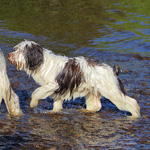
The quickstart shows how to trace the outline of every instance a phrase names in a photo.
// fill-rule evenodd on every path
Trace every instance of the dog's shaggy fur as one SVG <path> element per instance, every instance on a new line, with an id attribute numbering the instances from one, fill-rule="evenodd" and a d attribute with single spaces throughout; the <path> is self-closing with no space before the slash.
<path id="1" fill-rule="evenodd" d="M 6 64 L 4 56 L 1 50 L 0 51 L 0 105 L 2 101 L 3 98 L 6 105 L 6 107 L 8 111 L 11 115 L 21 115 L 22 113 L 21 108 L 20 110 L 19 99 L 17 95 L 13 90 L 10 85 L 10 82 L 7 75 Z"/>
<path id="2" fill-rule="evenodd" d="M 118 109 L 131 112 L 133 117 L 140 117 L 140 109 L 136 100 L 126 95 L 124 88 L 121 82 L 117 76 L 119 72 L 119 68 L 117 67 L 112 68 L 106 64 L 98 62 L 99 61 L 82 57 L 69 58 L 65 56 L 56 55 L 51 51 L 41 47 L 40 45 L 32 41 L 27 41 L 25 40 L 14 47 L 16 51 L 9 54 L 8 59 L 11 63 L 15 65 L 18 69 L 26 71 L 27 74 L 32 76 L 35 81 L 41 86 L 34 91 L 32 95 L 32 99 L 30 105 L 32 108 L 37 106 L 40 99 L 44 99 L 49 96 L 54 99 L 53 110 L 56 111 L 62 109 L 63 100 L 67 100 L 74 99 L 78 97 L 86 96 L 86 109 L 93 112 L 99 111 L 101 109 L 101 105 L 100 98 L 103 96 L 109 99 L 112 103 L 116 105 Z"/>

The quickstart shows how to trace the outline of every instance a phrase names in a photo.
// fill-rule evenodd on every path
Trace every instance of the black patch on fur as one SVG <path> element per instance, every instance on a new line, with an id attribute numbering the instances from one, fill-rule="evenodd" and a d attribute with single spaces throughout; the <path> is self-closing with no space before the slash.
<path id="1" fill-rule="evenodd" d="M 126 95 L 126 93 L 123 85 L 121 81 L 118 77 L 119 73 L 122 72 L 119 66 L 118 65 L 114 65 L 113 70 L 114 74 L 116 77 L 118 81 L 118 85 L 121 92 L 125 95 Z"/>
<path id="2" fill-rule="evenodd" d="M 54 92 L 57 93 L 58 93 L 62 95 L 69 89 L 70 91 L 70 96 L 74 88 L 79 86 L 83 79 L 83 74 L 81 70 L 80 65 L 77 63 L 75 58 L 71 58 L 73 59 L 69 59 L 69 60 L 66 64 L 64 68 L 61 73 L 60 72 L 56 78 L 57 83 L 59 84 L 59 88 Z"/>
<path id="3" fill-rule="evenodd" d="M 117 77 L 119 86 L 120 91 L 125 95 L 126 95 L 126 93 L 123 85 L 120 79 Z"/>
<path id="4" fill-rule="evenodd" d="M 113 70 L 114 73 L 118 76 L 121 71 L 120 67 L 118 65 L 114 65 Z"/>
<path id="5" fill-rule="evenodd" d="M 43 48 L 41 47 L 37 44 L 35 44 L 31 43 L 31 46 L 27 45 L 25 47 L 25 59 L 26 63 L 29 68 L 29 70 L 34 70 L 38 68 L 36 67 L 39 67 L 43 62 Z"/>
<path id="6" fill-rule="evenodd" d="M 92 59 L 88 58 L 89 59 L 86 59 L 88 65 L 93 67 L 96 66 L 101 66 L 102 65 L 99 61 L 99 60 Z"/>

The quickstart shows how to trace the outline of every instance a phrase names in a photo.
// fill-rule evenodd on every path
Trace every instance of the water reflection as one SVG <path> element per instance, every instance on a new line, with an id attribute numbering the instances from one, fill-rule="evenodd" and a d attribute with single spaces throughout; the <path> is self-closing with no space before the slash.
<path id="1" fill-rule="evenodd" d="M 144 144 L 148 144 L 145 137 L 144 139 L 140 137 L 142 131 L 148 129 L 142 129 L 142 127 L 140 132 L 137 126 L 141 125 L 140 120 L 134 121 L 136 120 L 131 120 L 126 118 L 112 117 L 108 120 L 107 116 L 108 117 L 111 113 L 106 114 L 106 118 L 103 118 L 99 113 L 95 114 L 95 113 L 91 114 L 86 113 L 86 114 L 81 111 L 73 110 L 66 110 L 62 113 L 50 114 L 31 114 L 19 119 L 15 118 L 7 118 L 8 123 L 1 123 L 1 135 L 3 132 L 3 136 L 0 137 L 1 139 L 0 145 L 3 146 L 10 148 L 10 147 L 15 149 L 20 148 L 25 149 L 23 148 L 41 149 L 55 148 L 62 149 L 82 149 L 86 148 L 93 149 L 105 148 L 109 149 L 110 148 L 115 147 L 115 149 L 120 149 L 125 146 L 127 149 L 131 147 L 139 149 Z"/>
<path id="2" fill-rule="evenodd" d="M 18 1 L 12 2 L 7 0 L 5 2 L 0 0 L 0 20 L 5 21 L 2 27 L 11 31 L 23 31 L 23 34 L 15 38 L 20 39 L 29 38 L 34 39 L 33 35 L 38 36 L 42 35 L 41 39 L 46 39 L 43 37 L 46 37 L 49 43 L 50 49 L 53 45 L 57 51 L 61 49 L 72 49 L 82 47 L 91 47 L 96 48 L 99 50 L 113 51 L 118 52 L 139 53 L 145 55 L 149 55 L 149 27 L 150 29 L 149 21 L 150 13 L 145 9 L 150 1 L 147 0 L 142 3 L 134 3 L 133 1 L 129 1 L 117 3 L 113 3 L 116 1 L 101 1 L 97 0 L 93 2 L 89 0 L 84 2 L 66 1 L 65 0 L 61 1 L 53 0 L 55 1 L 43 1 L 45 0 L 35 1 L 30 0 L 22 1 Z M 18 36 L 17 32 L 11 34 Z M 34 34 L 26 36 L 26 33 Z"/>
<path id="3" fill-rule="evenodd" d="M 44 113 L 52 108 L 53 101 L 50 99 L 40 101 L 37 112 L 34 112 L 29 106 L 31 93 L 39 86 L 23 72 L 19 72 L 7 62 L 8 74 L 13 88 L 20 98 L 21 107 L 25 115 L 19 118 L 8 115 L 3 102 L 0 108 L 0 149 L 31 149 L 35 150 L 42 149 L 106 149 L 149 149 L 150 142 L 149 117 L 150 111 L 149 99 L 150 95 L 149 91 L 150 83 L 149 77 L 150 71 L 150 48 L 149 37 L 150 23 L 149 0 L 142 1 L 138 0 L 130 0 L 116 2 L 116 0 L 109 1 L 95 0 L 80 1 L 52 0 L 42 0 L 34 1 L 30 0 L 22 1 L 18 0 L 14 1 L 5 0 L 0 2 L 0 46 L 6 56 L 12 51 L 12 47 L 24 39 L 28 39 L 33 40 L 45 47 L 59 53 L 69 56 L 77 56 L 81 55 L 98 59 L 101 62 L 105 62 L 111 65 L 118 64 L 122 67 L 124 73 L 119 76 L 122 80 L 129 95 L 137 99 L 141 108 L 142 117 L 135 121 L 125 117 L 125 113 L 121 112 L 111 103 L 107 99 L 102 99 L 102 110 L 97 113 L 87 113 L 83 112 L 84 104 L 84 99 L 78 99 L 75 101 L 64 103 L 64 110 L 60 113 Z"/>

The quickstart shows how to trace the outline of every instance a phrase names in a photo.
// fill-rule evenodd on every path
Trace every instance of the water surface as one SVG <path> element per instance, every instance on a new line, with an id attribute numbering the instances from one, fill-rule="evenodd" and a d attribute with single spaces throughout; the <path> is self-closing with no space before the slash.
<path id="1" fill-rule="evenodd" d="M 39 1 L 28 0 L 24 1 L 20 0 L 13 1 L 5 0 L 0 0 L 0 48 L 4 51 L 5 58 L 15 45 L 25 39 L 35 41 L 42 46 L 52 50 L 57 53 L 69 56 L 69 57 L 82 56 L 93 58 L 111 65 L 118 64 L 124 72 L 118 76 L 122 81 L 129 96 L 136 98 L 141 108 L 141 118 L 134 120 L 126 117 L 126 113 L 120 111 L 108 100 L 102 98 L 102 109 L 96 113 L 86 113 L 83 111 L 85 107 L 85 98 L 79 98 L 74 101 L 68 102 L 64 102 L 64 110 L 59 113 L 45 113 L 52 109 L 53 100 L 49 99 L 41 100 L 36 111 L 29 108 L 31 93 L 39 86 L 22 71 L 18 72 L 15 67 L 11 65 L 7 61 L 8 73 L 14 91 L 19 95 L 21 107 L 25 115 L 21 117 L 13 117 L 8 115 L 3 102 L 0 108 L 0 149 L 11 149 L 15 150 L 22 149 L 30 149 L 34 150 L 47 149 L 123 149 L 150 149 L 150 75 L 150 20 L 150 14 L 149 10 L 150 0 L 128 0 L 124 1 L 108 0 L 103 1 L 101 0 L 73 1 L 60 0 L 37 0 Z"/>

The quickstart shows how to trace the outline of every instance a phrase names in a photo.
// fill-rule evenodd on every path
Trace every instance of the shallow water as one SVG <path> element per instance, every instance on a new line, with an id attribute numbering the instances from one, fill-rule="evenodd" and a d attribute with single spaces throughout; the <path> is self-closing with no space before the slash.
<path id="1" fill-rule="evenodd" d="M 84 1 L 59 1 L 55 0 L 47 1 L 43 0 L 37 1 L 28 0 L 24 1 L 18 1 L 0 0 L 0 46 L 6 57 L 15 45 L 25 39 L 32 40 L 47 48 L 52 50 L 57 53 L 63 54 L 72 57 L 80 55 L 97 59 L 110 65 L 118 64 L 124 72 L 118 76 L 122 81 L 129 96 L 134 97 L 138 102 L 141 108 L 141 118 L 134 120 L 126 117 L 126 113 L 120 111 L 108 100 L 102 98 L 102 109 L 96 113 L 86 113 L 84 110 L 85 106 L 85 102 L 84 98 L 79 98 L 74 101 L 64 102 L 64 110 L 59 113 L 46 112 L 52 109 L 52 100 L 48 98 L 44 100 L 41 100 L 36 110 L 32 110 L 29 106 L 31 93 L 39 86 L 23 72 L 18 72 L 15 67 L 11 65 L 7 61 L 8 73 L 14 91 L 19 95 L 21 107 L 24 113 L 23 117 L 13 117 L 8 115 L 3 102 L 0 108 L 0 149 L 11 149 L 15 150 L 22 149 L 30 149 L 34 150 L 47 149 L 126 149 L 150 149 L 150 71 L 150 13 L 149 11 L 150 1 L 132 0 L 121 1 L 116 3 L 116 0 L 108 1 L 95 0 L 94 2 L 90 0 Z"/>

